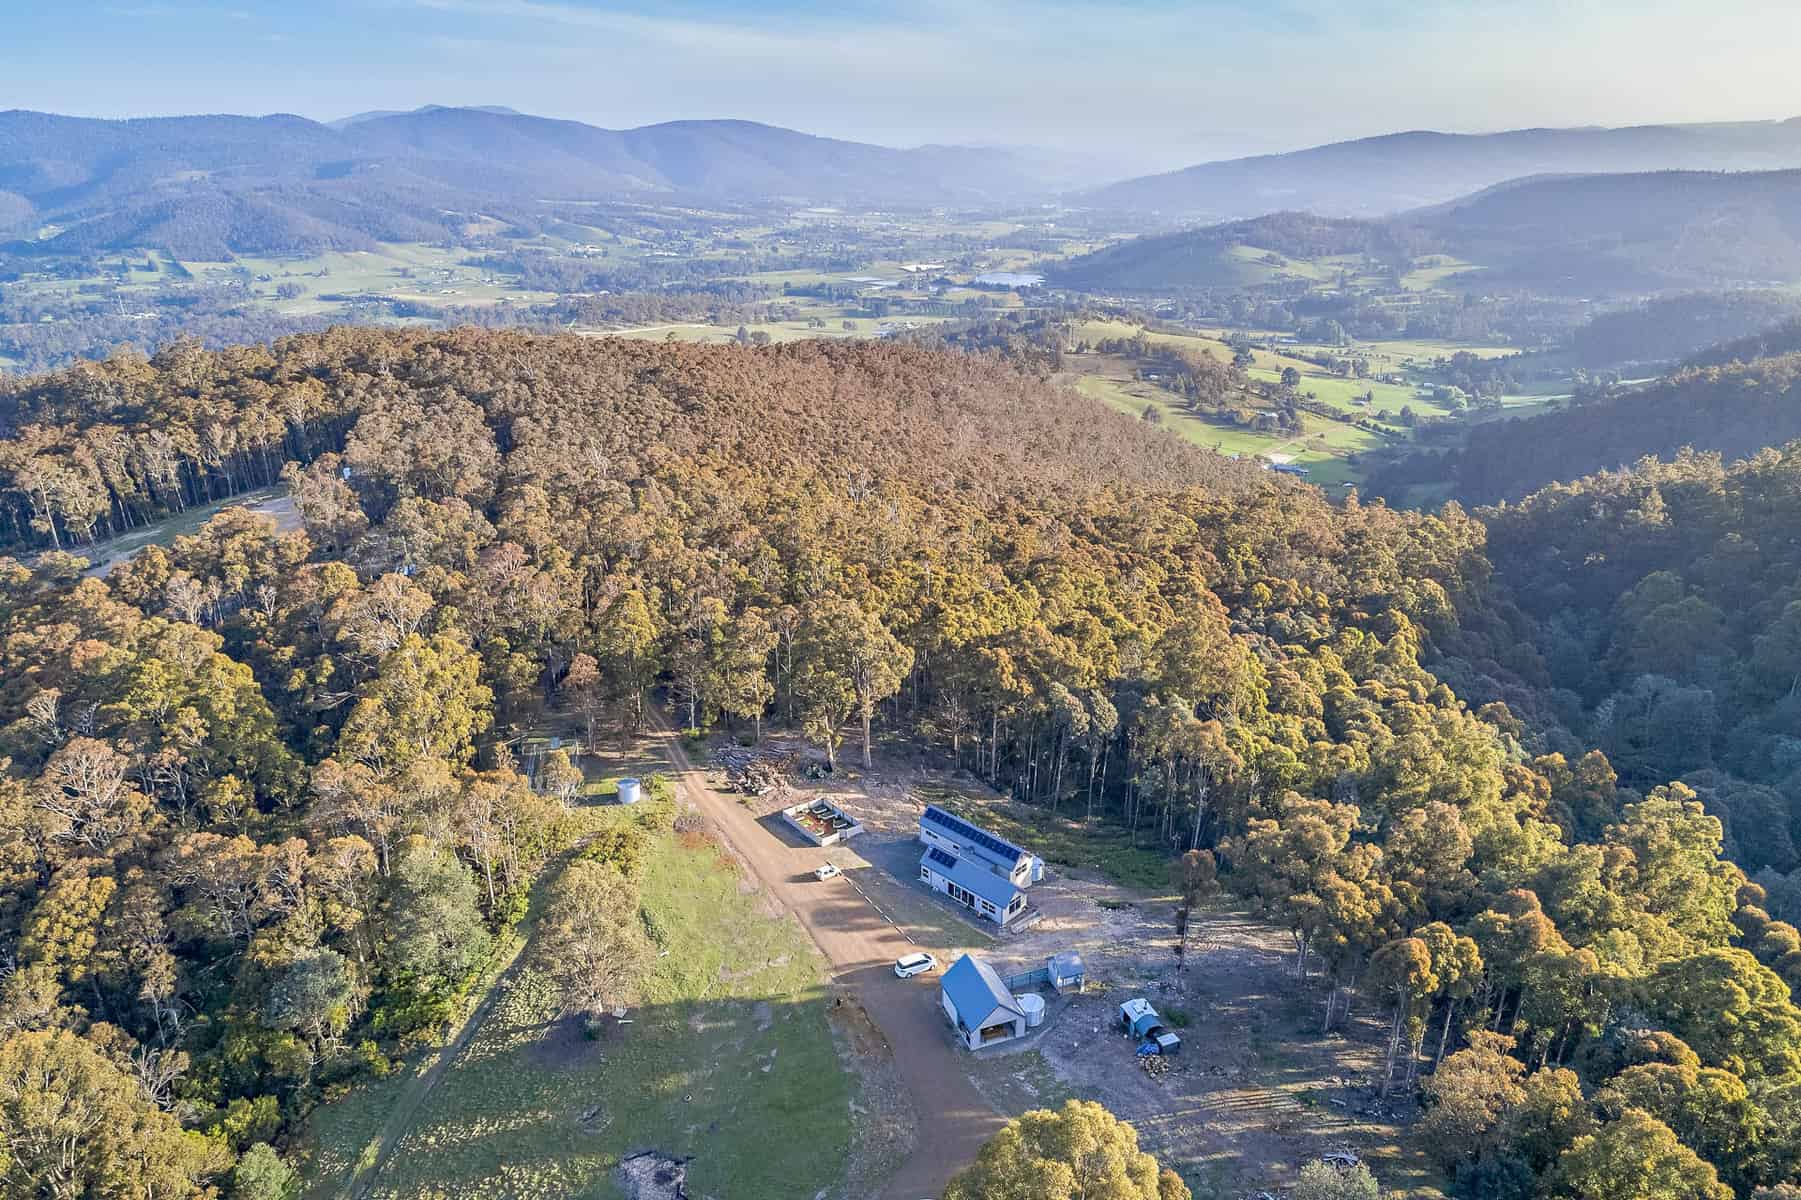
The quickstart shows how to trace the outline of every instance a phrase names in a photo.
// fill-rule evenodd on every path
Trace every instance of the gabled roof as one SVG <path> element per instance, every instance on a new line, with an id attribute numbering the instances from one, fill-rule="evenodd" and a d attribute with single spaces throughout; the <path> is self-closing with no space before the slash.
<path id="1" fill-rule="evenodd" d="M 954 883 L 1004 911 L 1022 892 L 1006 878 L 996 874 L 981 864 L 957 857 L 937 847 L 929 847 L 922 856 L 921 864 Z"/>
<path id="2" fill-rule="evenodd" d="M 1052 977 L 1066 979 L 1085 974 L 1085 965 L 1080 953 L 1073 951 L 1067 951 L 1052 956 L 1048 963 Z"/>
<path id="3" fill-rule="evenodd" d="M 964 954 L 941 978 L 941 988 L 967 1028 L 973 1029 L 999 1009 L 1012 1017 L 1025 1018 L 1023 1010 L 993 968 L 983 960 Z"/>
<path id="4" fill-rule="evenodd" d="M 997 864 L 1010 872 L 1031 856 L 1027 851 L 935 805 L 929 805 L 920 816 L 921 825 L 959 844 L 971 854 Z"/>

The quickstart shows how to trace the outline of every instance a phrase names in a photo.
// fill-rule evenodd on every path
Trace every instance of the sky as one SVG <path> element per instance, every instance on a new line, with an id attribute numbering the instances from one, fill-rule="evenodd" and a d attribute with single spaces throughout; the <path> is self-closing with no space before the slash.
<path id="1" fill-rule="evenodd" d="M 0 105 L 94 116 L 291 112 L 319 119 L 427 104 L 495 104 L 617 128 L 673 119 L 734 117 L 893 146 L 929 143 L 1032 145 L 1089 152 L 1144 170 L 1406 129 L 1481 131 L 1536 126 L 1784 118 L 1801 115 L 1801 4 L 1788 0 L 1058 0 L 768 0 L 753 4 L 700 0 L 0 0 Z"/>

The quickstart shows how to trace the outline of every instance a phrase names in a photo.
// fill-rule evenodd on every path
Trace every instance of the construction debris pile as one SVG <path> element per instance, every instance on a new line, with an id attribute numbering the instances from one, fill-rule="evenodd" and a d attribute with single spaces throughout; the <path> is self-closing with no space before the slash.
<path id="1" fill-rule="evenodd" d="M 787 790 L 789 776 L 799 756 L 795 750 L 776 747 L 759 747 L 721 746 L 712 753 L 713 768 L 723 774 L 727 790 L 757 797 L 779 796 Z"/>

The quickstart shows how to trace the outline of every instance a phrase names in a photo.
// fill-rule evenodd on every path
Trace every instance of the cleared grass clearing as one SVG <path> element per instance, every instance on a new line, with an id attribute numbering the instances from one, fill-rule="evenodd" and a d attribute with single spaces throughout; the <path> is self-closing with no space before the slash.
<path id="1" fill-rule="evenodd" d="M 390 1200 L 426 1200 L 437 1196 L 559 1198 L 613 1195 L 610 1172 L 624 1153 L 646 1148 L 692 1159 L 688 1178 L 693 1194 L 740 1197 L 809 1196 L 841 1186 L 849 1153 L 852 1085 L 838 1058 L 825 1015 L 821 959 L 793 919 L 771 917 L 725 856 L 701 835 L 660 835 L 650 844 L 642 880 L 644 920 L 662 953 L 640 1006 L 593 1041 L 559 1011 L 551 983 L 526 961 L 467 1050 L 433 1092 L 369 1195 Z M 346 1144 L 321 1149 L 321 1159 L 353 1159 L 364 1122 L 326 1110 L 313 1127 L 321 1140 L 336 1131 Z M 609 819 L 631 820 L 631 810 L 607 810 Z"/>
<path id="2" fill-rule="evenodd" d="M 1304 416 L 1308 431 L 1298 436 L 1286 433 L 1265 433 L 1230 424 L 1208 420 L 1185 409 L 1176 396 L 1147 384 L 1088 374 L 1070 380 L 1077 390 L 1131 416 L 1141 416 L 1146 406 L 1153 405 L 1161 415 L 1163 427 L 1198 446 L 1224 454 L 1258 456 L 1308 467 L 1310 482 L 1329 485 L 1362 480 L 1361 470 L 1346 458 L 1391 445 L 1388 439 L 1364 429 L 1312 415 Z"/>
<path id="3" fill-rule="evenodd" d="M 1401 276 L 1400 283 L 1404 290 L 1418 292 L 1433 290 L 1441 287 L 1448 281 L 1462 274 L 1484 270 L 1481 266 L 1446 255 L 1429 255 L 1415 261 L 1411 270 Z"/>
<path id="4" fill-rule="evenodd" d="M 149 545 L 171 546 L 176 538 L 195 533 L 216 515 L 227 508 L 242 507 L 274 518 L 279 531 L 285 532 L 300 528 L 300 519 L 282 484 L 245 492 L 225 500 L 190 508 L 184 512 L 138 528 L 112 539 L 85 546 L 69 546 L 68 550 L 90 560 L 89 575 L 103 576 L 119 563 L 128 560 Z"/>
<path id="5" fill-rule="evenodd" d="M 333 252 L 305 258 L 243 256 L 224 263 L 190 262 L 183 264 L 198 281 L 221 282 L 249 271 L 254 292 L 274 310 L 294 317 L 336 312 L 341 302 L 319 299 L 323 295 L 369 295 L 440 306 L 497 304 L 504 299 L 515 303 L 535 303 L 553 299 L 552 294 L 513 287 L 506 279 L 467 264 L 468 252 L 420 243 L 387 243 L 372 251 Z M 299 287 L 303 294 L 286 300 L 276 298 L 275 289 L 284 283 Z"/>

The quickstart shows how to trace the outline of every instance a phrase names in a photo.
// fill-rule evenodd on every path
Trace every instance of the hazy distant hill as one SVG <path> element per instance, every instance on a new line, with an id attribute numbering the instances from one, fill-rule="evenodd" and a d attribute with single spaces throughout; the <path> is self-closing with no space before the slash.
<path id="1" fill-rule="evenodd" d="M 1330 219 L 1292 213 L 1131 240 L 1073 260 L 1051 274 L 1055 283 L 1097 291 L 1161 291 L 1243 284 L 1265 254 L 1297 258 L 1356 253 L 1389 262 L 1408 254 L 1444 252 L 1480 266 L 1479 286 L 1587 296 L 1640 294 L 1673 290 L 1801 282 L 1801 171 L 1723 173 L 1673 172 L 1533 178 L 1502 184 L 1450 203 L 1382 220 Z"/>
<path id="2" fill-rule="evenodd" d="M 1668 172 L 1533 179 L 1500 185 L 1454 203 L 1404 219 L 1441 237 L 1462 257 L 1489 267 L 1484 286 L 1511 284 L 1572 293 L 1642 291 L 1694 286 L 1801 281 L 1801 170 L 1748 173 Z"/>
<path id="3" fill-rule="evenodd" d="M 210 257 L 223 248 L 244 252 L 287 252 L 356 245 L 403 228 L 423 236 L 443 236 L 466 221 L 468 212 L 512 205 L 527 214 L 542 200 L 646 198 L 743 203 L 779 200 L 908 208 L 1012 201 L 1050 191 L 1029 157 L 1004 151 L 938 147 L 903 150 L 818 137 L 745 121 L 683 121 L 620 131 L 494 109 L 428 107 L 408 113 L 362 114 L 331 126 L 294 116 L 203 116 L 107 121 L 14 110 L 0 113 L 0 234 L 52 222 L 67 231 L 38 248 L 50 251 L 144 244 L 131 238 L 172 237 L 171 251 L 182 257 Z"/>
<path id="4" fill-rule="evenodd" d="M 1674 169 L 1713 170 L 1764 170 L 1801 166 L 1801 118 L 1786 121 L 1603 128 L 1521 130 L 1483 135 L 1407 132 L 1325 145 L 1296 152 L 1206 163 L 1169 173 L 1133 179 L 1079 194 L 1079 201 L 1100 208 L 1159 214 L 1168 219 L 1223 220 L 1281 210 L 1303 210 L 1331 216 L 1380 216 L 1440 203 L 1508 180 L 1544 174 L 1645 172 Z"/>
<path id="5" fill-rule="evenodd" d="M 1248 286 L 1267 281 L 1286 268 L 1284 261 L 1356 254 L 1397 261 L 1430 248 L 1412 230 L 1397 224 L 1341 218 L 1324 218 L 1301 212 L 1285 212 L 1183 232 L 1134 238 L 1073 259 L 1051 273 L 1057 285 L 1092 291 L 1149 291 Z"/>

